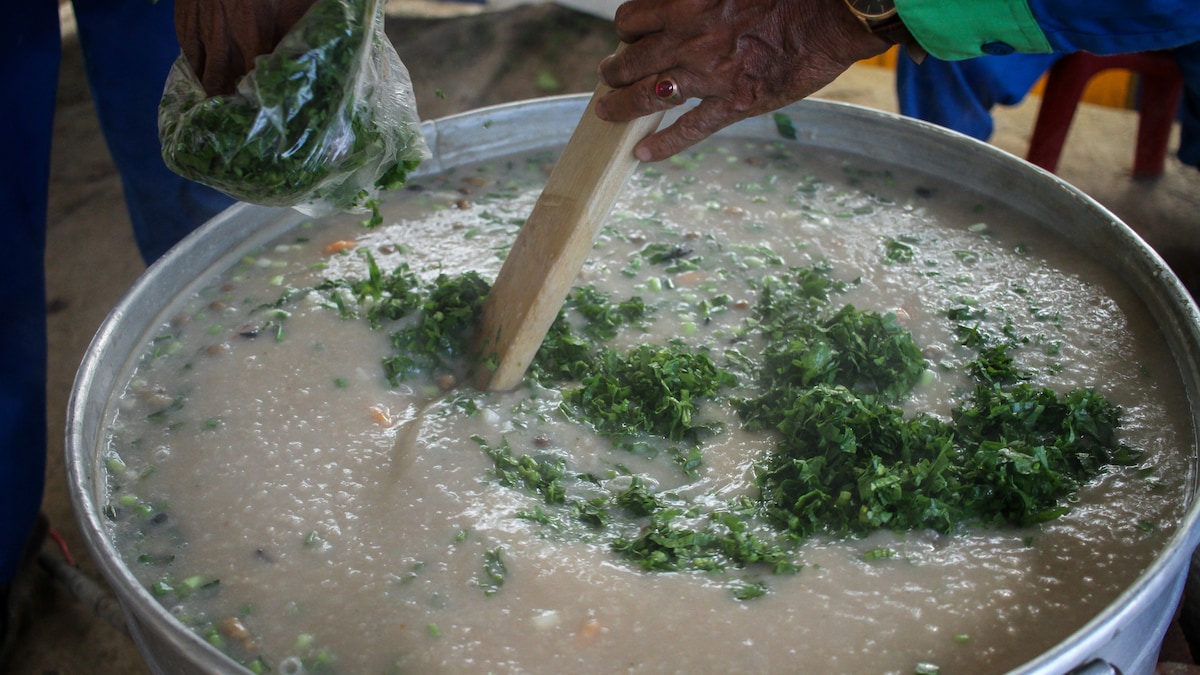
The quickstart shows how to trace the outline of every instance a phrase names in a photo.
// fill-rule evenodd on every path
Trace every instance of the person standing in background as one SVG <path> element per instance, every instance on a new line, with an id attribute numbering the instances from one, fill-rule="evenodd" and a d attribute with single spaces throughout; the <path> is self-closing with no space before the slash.
<path id="1" fill-rule="evenodd" d="M 46 406 L 47 351 L 45 270 L 46 222 L 51 145 L 62 44 L 58 3 L 48 0 L 12 2 L 0 27 L 0 88 L 7 103 L 0 108 L 0 212 L 5 254 L 0 270 L 0 303 L 6 314 L 0 336 L 0 514 L 0 664 L 17 635 L 19 626 L 19 587 L 46 535 L 47 523 L 39 515 L 44 486 L 48 425 Z M 170 173 L 161 158 L 157 129 L 158 104 L 168 70 L 180 53 L 174 27 L 174 7 L 170 0 L 74 0 L 73 7 L 89 85 L 106 143 L 118 170 L 137 245 L 144 260 L 151 263 L 192 230 L 232 203 L 230 198 Z"/>

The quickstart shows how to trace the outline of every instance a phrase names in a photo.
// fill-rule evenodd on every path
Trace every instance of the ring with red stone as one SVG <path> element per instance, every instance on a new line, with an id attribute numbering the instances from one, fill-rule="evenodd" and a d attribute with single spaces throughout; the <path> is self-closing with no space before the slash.
<path id="1" fill-rule="evenodd" d="M 661 100 L 674 104 L 682 103 L 685 99 L 681 92 L 679 87 L 675 81 L 669 77 L 664 77 L 657 82 L 654 87 L 654 94 Z"/>

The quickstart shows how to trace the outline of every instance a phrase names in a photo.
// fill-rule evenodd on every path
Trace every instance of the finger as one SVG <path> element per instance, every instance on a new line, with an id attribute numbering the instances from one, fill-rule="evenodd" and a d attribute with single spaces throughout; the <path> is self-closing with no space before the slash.
<path id="1" fill-rule="evenodd" d="M 628 0 L 617 7 L 614 17 L 614 28 L 619 39 L 624 42 L 635 42 L 643 36 L 653 33 L 661 32 L 665 27 L 665 21 L 656 7 L 662 0 Z"/>
<path id="2" fill-rule="evenodd" d="M 283 0 L 243 3 L 232 0 L 179 0 L 175 6 L 175 24 L 182 52 L 209 95 L 225 95 L 234 93 L 239 79 L 254 68 L 256 57 L 271 52 L 315 0 Z"/>
<path id="3" fill-rule="evenodd" d="M 639 160 L 649 162 L 666 159 L 702 141 L 721 129 L 739 120 L 736 114 L 730 114 L 722 102 L 712 99 L 706 99 L 695 108 L 684 114 L 670 126 L 655 133 L 642 140 L 635 148 L 635 155 Z"/>
<path id="4" fill-rule="evenodd" d="M 281 36 L 289 31 L 307 12 L 315 2 L 315 0 L 281 0 L 278 16 L 278 27 Z"/>
<path id="5" fill-rule="evenodd" d="M 628 86 L 608 92 L 597 99 L 595 111 L 598 117 L 607 121 L 617 122 L 628 121 L 646 115 L 671 109 L 682 103 L 687 99 L 692 80 L 686 73 L 672 71 L 665 75 L 654 74 L 643 78 Z"/>
<path id="6" fill-rule="evenodd" d="M 678 52 L 674 41 L 660 34 L 655 34 L 631 43 L 622 43 L 615 54 L 603 58 L 598 67 L 599 80 L 614 88 L 626 87 L 647 77 L 668 71 L 675 66 Z"/>

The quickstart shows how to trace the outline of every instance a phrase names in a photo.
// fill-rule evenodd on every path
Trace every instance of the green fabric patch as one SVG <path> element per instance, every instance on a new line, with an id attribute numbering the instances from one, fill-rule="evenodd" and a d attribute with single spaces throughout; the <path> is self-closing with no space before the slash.
<path id="1" fill-rule="evenodd" d="M 1052 53 L 1053 49 L 1033 15 L 1026 0 L 973 0 L 949 4 L 941 0 L 896 0 L 898 12 L 914 37 L 931 55 L 944 60 L 960 60 L 984 55 L 982 46 L 989 43 L 1000 42 L 1010 45 L 1018 53 Z"/>

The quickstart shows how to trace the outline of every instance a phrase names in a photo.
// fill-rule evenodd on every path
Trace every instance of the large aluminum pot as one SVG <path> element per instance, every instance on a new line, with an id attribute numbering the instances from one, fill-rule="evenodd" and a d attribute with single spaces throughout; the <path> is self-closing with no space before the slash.
<path id="1" fill-rule="evenodd" d="M 305 219 L 294 211 L 239 204 L 220 214 L 151 266 L 126 294 L 99 329 L 78 372 L 68 411 L 66 447 L 71 495 L 89 549 L 119 597 L 131 631 L 152 671 L 169 674 L 231 672 L 242 668 L 176 621 L 136 580 L 120 559 L 102 515 L 105 490 L 100 458 L 105 436 L 106 409 L 114 389 L 122 386 L 150 331 L 159 325 L 176 299 L 192 293 L 201 280 L 233 263 L 248 248 L 262 244 Z M 1126 280 L 1164 334 L 1192 403 L 1193 445 L 1177 449 L 1196 461 L 1200 408 L 1200 312 L 1182 285 L 1146 243 L 1102 206 L 1058 178 L 989 145 L 928 124 L 846 104 L 808 100 L 786 110 L 799 134 L 798 143 L 820 149 L 830 149 L 928 173 L 973 191 L 1011 203 L 1033 221 L 1055 231 Z M 1193 465 L 1188 512 L 1166 549 L 1124 593 L 1071 637 L 1015 671 L 1020 673 L 1117 672 L 1131 674 L 1152 672 L 1160 643 L 1182 590 L 1191 553 L 1200 539 L 1195 499 L 1196 470 Z M 580 118 L 588 98 L 565 96 L 491 107 L 426 123 L 423 130 L 433 154 L 417 175 L 436 172 L 468 162 L 564 144 Z M 772 116 L 744 121 L 723 133 L 751 138 L 779 139 Z"/>

